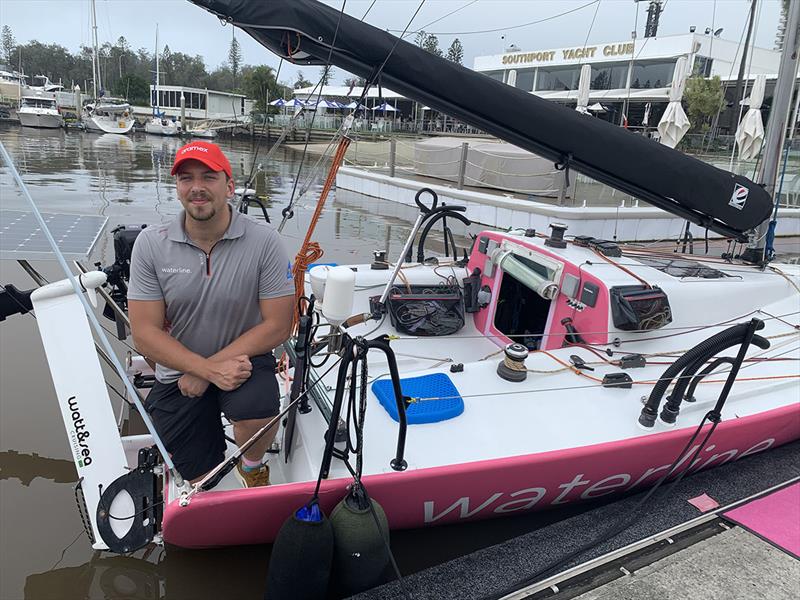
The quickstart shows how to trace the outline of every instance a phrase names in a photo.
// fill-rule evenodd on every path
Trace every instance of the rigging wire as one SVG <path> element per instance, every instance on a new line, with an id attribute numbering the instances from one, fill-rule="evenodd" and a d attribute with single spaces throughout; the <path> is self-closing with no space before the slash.
<path id="1" fill-rule="evenodd" d="M 479 1 L 480 0 L 472 0 L 459 8 L 455 9 L 444 15 L 422 26 L 417 30 L 407 33 L 402 37 L 407 37 L 413 33 L 417 33 L 424 32 L 425 29 L 430 26 L 441 21 L 450 16 L 465 9 Z"/>
<path id="2" fill-rule="evenodd" d="M 257 159 L 260 148 L 264 138 L 264 134 L 266 130 L 268 121 L 267 113 L 265 112 L 264 117 L 264 121 L 260 135 L 253 154 L 250 172 L 245 182 L 245 196 L 246 194 L 246 190 L 253 182 L 257 166 Z M 279 86 L 278 81 L 284 60 L 281 56 L 278 68 L 275 75 L 275 81 Z M 274 149 L 278 147 L 277 141 L 270 150 L 265 160 L 269 159 Z M 266 102 L 265 111 L 268 111 L 269 107 L 269 103 Z M 267 91 L 267 99 L 269 98 L 268 89 Z"/>
<path id="3" fill-rule="evenodd" d="M 552 20 L 578 11 L 595 4 L 601 0 L 593 0 L 581 6 L 544 18 L 521 24 L 497 28 L 483 30 L 447 32 L 443 31 L 435 32 L 428 32 L 432 35 L 467 35 L 487 33 L 493 33 L 522 28 Z M 390 32 L 396 32 L 396 29 L 389 29 Z M 403 37 L 406 33 L 404 29 Z"/>
<path id="4" fill-rule="evenodd" d="M 318 111 L 314 110 L 306 130 L 306 138 L 298 167 L 297 174 L 294 180 L 292 191 L 288 206 L 284 211 L 283 220 L 279 229 L 280 232 L 291 213 L 291 207 L 294 203 L 297 186 L 307 153 L 314 121 Z M 320 88 L 317 97 L 317 104 L 319 103 L 330 68 L 331 60 L 341 23 L 345 10 L 347 0 L 343 0 L 337 21 L 325 66 L 323 71 L 317 84 L 309 96 L 313 96 L 315 89 Z"/>

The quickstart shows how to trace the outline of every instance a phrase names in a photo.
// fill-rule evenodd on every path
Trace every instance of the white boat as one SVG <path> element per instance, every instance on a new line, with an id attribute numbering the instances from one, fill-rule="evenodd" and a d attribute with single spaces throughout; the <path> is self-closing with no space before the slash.
<path id="1" fill-rule="evenodd" d="M 156 63 L 154 93 L 154 97 L 152 103 L 153 111 L 153 115 L 145 124 L 145 131 L 149 134 L 167 136 L 178 136 L 181 132 L 181 128 L 180 121 L 169 119 L 159 111 L 159 92 L 160 74 L 159 63 L 158 40 L 158 25 L 156 31 L 155 59 Z"/>
<path id="2" fill-rule="evenodd" d="M 103 133 L 126 134 L 132 130 L 135 123 L 131 107 L 126 101 L 105 96 L 102 85 L 98 55 L 97 28 L 96 22 L 95 1 L 91 0 L 91 14 L 93 45 L 92 52 L 93 92 L 94 100 L 83 105 L 80 118 L 86 129 L 90 131 L 98 131 Z"/>
<path id="3" fill-rule="evenodd" d="M 16 71 L 12 71 L 0 70 L 0 97 L 15 99 L 20 98 L 22 88 L 26 87 L 26 76 L 23 74 Z"/>
<path id="4" fill-rule="evenodd" d="M 118 134 L 127 134 L 133 129 L 134 121 L 131 106 L 125 102 L 113 102 L 109 100 L 100 99 L 96 101 L 85 104 L 81 113 L 81 119 L 87 130 Z"/>
<path id="5" fill-rule="evenodd" d="M 149 134 L 167 136 L 178 136 L 181 132 L 180 122 L 163 117 L 153 116 L 145 124 L 145 132 Z"/>
<path id="6" fill-rule="evenodd" d="M 32 92 L 37 94 L 40 93 L 48 93 L 53 94 L 56 92 L 63 91 L 64 87 L 59 83 L 54 83 L 45 75 L 32 76 L 32 84 L 23 87 L 23 93 L 27 93 Z"/>
<path id="7" fill-rule="evenodd" d="M 270 427 L 278 427 L 280 443 L 270 461 L 272 486 L 243 489 L 231 473 L 242 452 L 229 445 L 226 459 L 194 486 L 183 481 L 156 435 L 120 436 L 97 357 L 82 292 L 92 294 L 127 264 L 138 228 L 115 231 L 116 269 L 86 272 L 79 283 L 54 282 L 30 294 L 82 489 L 95 548 L 127 553 L 154 540 L 195 548 L 271 542 L 309 506 L 328 513 L 354 489 L 365 488 L 381 505 L 391 528 L 420 527 L 511 515 L 643 489 L 675 477 L 728 463 L 800 438 L 800 265 L 747 263 L 732 256 L 688 256 L 567 233 L 555 222 L 549 235 L 527 229 L 479 232 L 462 260 L 431 255 L 424 243 L 432 227 L 465 219 L 466 208 L 424 202 L 424 189 L 415 198 L 421 211 L 402 250 L 392 257 L 377 253 L 373 264 L 315 267 L 302 277 L 301 265 L 313 247 L 304 244 L 295 263 L 300 305 L 297 333 L 284 347 L 293 367 L 276 374 L 288 390 Z M 465 69 L 352 18 L 339 28 L 339 11 L 309 0 L 282 0 L 247 4 L 234 0 L 195 0 L 229 21 L 246 27 L 258 40 L 290 60 L 306 61 L 308 56 L 285 55 L 287 32 L 302 37 L 304 52 L 365 77 L 380 71 L 402 88 L 427 85 L 423 100 L 440 110 L 450 107 L 468 121 L 526 147 L 536 145 L 621 188 L 634 187 L 652 203 L 741 242 L 771 214 L 772 198 L 759 185 L 604 122 L 590 119 Z M 117 367 L 135 404 L 151 373 L 141 356 Z M 660 172 L 641 178 L 635 167 L 640 154 L 653 160 Z M 337 154 L 342 160 L 350 140 L 341 134 Z M 27 298 L 1 304 L 18 313 Z M 297 585 L 308 572 L 307 563 L 297 565 Z M 349 49 L 367 47 L 371 52 L 355 59 Z M 124 299 L 124 280 L 111 294 Z M 314 43 L 337 37 L 337 47 Z"/>
<path id="8" fill-rule="evenodd" d="M 23 95 L 20 100 L 20 106 L 17 112 L 18 117 L 22 126 L 42 128 L 59 128 L 64 126 L 64 120 L 59 108 L 55 99 L 44 95 Z"/>
<path id="9" fill-rule="evenodd" d="M 214 126 L 214 121 L 198 121 L 189 126 L 185 129 L 185 133 L 192 138 L 213 139 L 217 137 L 217 132 Z"/>

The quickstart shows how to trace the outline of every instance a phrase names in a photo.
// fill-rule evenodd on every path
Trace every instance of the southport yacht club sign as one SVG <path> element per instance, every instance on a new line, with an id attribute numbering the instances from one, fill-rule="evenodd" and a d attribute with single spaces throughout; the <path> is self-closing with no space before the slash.
<path id="1" fill-rule="evenodd" d="M 598 46 L 569 48 L 558 50 L 550 50 L 531 52 L 517 52 L 502 55 L 502 65 L 541 63 L 553 62 L 558 54 L 558 58 L 564 61 L 596 58 L 601 56 L 608 57 L 613 57 L 632 54 L 634 49 L 633 41 L 625 43 L 609 44 L 602 47 Z"/>

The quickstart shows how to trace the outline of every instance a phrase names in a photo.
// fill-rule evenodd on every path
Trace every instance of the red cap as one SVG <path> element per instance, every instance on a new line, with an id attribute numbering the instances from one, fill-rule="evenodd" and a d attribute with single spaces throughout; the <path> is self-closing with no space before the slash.
<path id="1" fill-rule="evenodd" d="M 196 160 L 204 164 L 214 171 L 222 171 L 226 173 L 229 178 L 232 178 L 232 170 L 228 160 L 220 148 L 213 143 L 201 141 L 192 141 L 179 149 L 176 154 L 173 166 L 171 171 L 171 175 L 175 175 L 181 163 L 187 160 Z"/>

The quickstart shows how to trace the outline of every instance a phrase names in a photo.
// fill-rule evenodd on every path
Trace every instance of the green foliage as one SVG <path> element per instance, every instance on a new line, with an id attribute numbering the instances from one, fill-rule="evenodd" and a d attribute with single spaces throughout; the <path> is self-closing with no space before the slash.
<path id="1" fill-rule="evenodd" d="M 149 106 L 151 101 L 148 81 L 136 75 L 128 75 L 117 80 L 112 90 L 112 94 L 117 97 L 125 98 L 131 103 L 135 105 L 140 105 Z"/>
<path id="2" fill-rule="evenodd" d="M 463 46 L 458 38 L 455 38 L 454 40 L 448 48 L 446 58 L 451 61 L 461 65 L 463 65 L 463 61 L 464 51 Z"/>
<path id="3" fill-rule="evenodd" d="M 11 55 L 13 50 L 16 45 L 16 42 L 11 29 L 8 25 L 3 25 L 0 35 L 0 46 L 2 46 L 3 60 L 9 63 L 11 62 Z"/>
<path id="4" fill-rule="evenodd" d="M 237 76 L 240 74 L 242 61 L 242 52 L 239 43 L 233 36 L 228 53 L 228 63 L 232 76 L 232 86 L 235 90 L 237 83 Z"/>
<path id="5" fill-rule="evenodd" d="M 322 65 L 324 66 L 320 67 L 319 78 L 322 82 L 323 87 L 330 84 L 331 80 L 334 75 L 334 71 L 332 67 Z"/>
<path id="6" fill-rule="evenodd" d="M 297 74 L 297 78 L 293 84 L 293 89 L 299 89 L 309 87 L 313 85 L 313 83 L 305 78 L 302 72 L 298 70 Z"/>
<path id="7" fill-rule="evenodd" d="M 247 67 L 243 70 L 242 79 L 242 87 L 245 94 L 249 97 L 255 100 L 254 112 L 265 113 L 269 109 L 268 103 L 273 100 L 284 96 L 286 92 L 285 88 L 276 81 L 274 71 L 271 67 L 263 66 Z"/>
<path id="8" fill-rule="evenodd" d="M 719 111 L 723 101 L 723 87 L 719 76 L 708 79 L 695 75 L 687 80 L 684 98 L 687 108 L 687 115 L 691 124 L 691 132 L 705 133 L 710 127 L 711 118 Z"/>
<path id="9" fill-rule="evenodd" d="M 421 30 L 417 34 L 415 37 L 415 44 L 425 50 L 437 56 L 442 57 L 443 53 L 439 46 L 439 44 L 437 36 L 433 34 L 429 34 Z"/>

